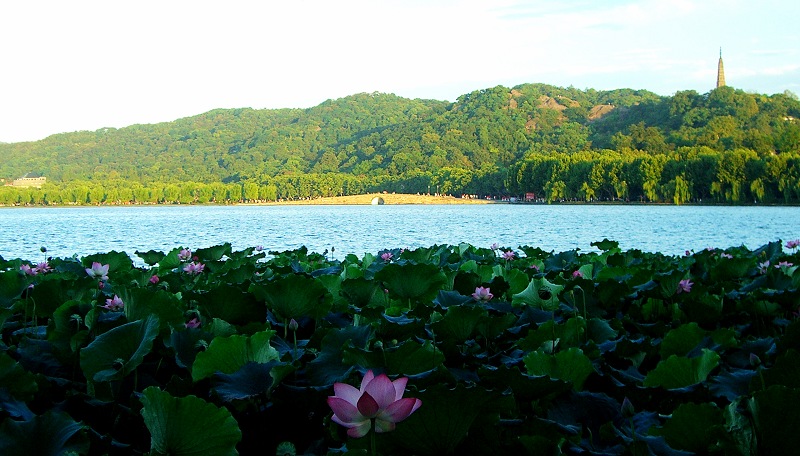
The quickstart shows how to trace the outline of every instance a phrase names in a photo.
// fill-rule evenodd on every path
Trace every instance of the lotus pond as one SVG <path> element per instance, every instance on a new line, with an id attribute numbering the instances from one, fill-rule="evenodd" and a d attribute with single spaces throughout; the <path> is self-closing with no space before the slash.
<path id="1" fill-rule="evenodd" d="M 535 247 L 483 248 L 465 244 L 389 250 L 339 260 L 304 249 L 268 253 L 256 247 L 234 252 L 230 244 L 190 251 L 191 246 L 160 252 L 109 252 L 84 257 L 0 260 L 0 455 L 134 455 L 449 454 L 601 454 L 605 455 L 792 454 L 800 447 L 800 258 L 797 241 L 771 243 L 759 248 L 708 249 L 679 256 L 620 249 L 615 241 L 594 242 L 597 252 L 547 252 Z"/>

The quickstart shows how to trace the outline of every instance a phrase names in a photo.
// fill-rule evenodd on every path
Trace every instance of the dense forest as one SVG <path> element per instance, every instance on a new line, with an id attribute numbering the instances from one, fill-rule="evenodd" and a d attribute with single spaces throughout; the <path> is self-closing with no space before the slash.
<path id="1" fill-rule="evenodd" d="M 510 88 L 499 86 L 464 94 L 454 102 L 412 99 L 379 93 L 353 95 L 306 109 L 220 109 L 171 122 L 54 135 L 37 142 L 0 144 L 0 176 L 8 180 L 31 174 L 48 178 L 42 189 L 0 186 L 0 205 L 49 204 L 201 203 L 298 199 L 381 191 L 413 193 L 439 193 L 485 197 L 534 195 L 539 201 L 608 201 L 755 203 L 800 204 L 800 102 L 793 92 L 765 96 L 722 86 L 704 94 L 689 90 L 665 97 L 650 92 L 622 89 L 609 91 L 583 90 L 539 84 L 525 84 Z"/>

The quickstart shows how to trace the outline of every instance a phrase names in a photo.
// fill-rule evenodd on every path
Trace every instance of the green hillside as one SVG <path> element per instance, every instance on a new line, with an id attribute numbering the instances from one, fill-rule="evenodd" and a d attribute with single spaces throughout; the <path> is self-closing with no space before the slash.
<path id="1" fill-rule="evenodd" d="M 32 172 L 46 177 L 49 183 L 40 190 L 0 189 L 0 204 L 72 204 L 138 202 L 192 202 L 290 199 L 360 193 L 377 190 L 490 195 L 516 195 L 531 192 L 548 201 L 614 199 L 681 202 L 703 199 L 736 203 L 756 201 L 794 203 L 800 198 L 800 102 L 794 94 L 760 95 L 724 86 L 705 94 L 685 90 L 669 97 L 627 89 L 609 91 L 583 90 L 538 84 L 525 84 L 510 88 L 499 86 L 462 95 L 455 103 L 433 100 L 411 100 L 389 94 L 357 94 L 304 109 L 257 110 L 251 109 L 220 109 L 171 122 L 54 135 L 38 142 L 0 144 L 0 176 L 10 180 Z"/>

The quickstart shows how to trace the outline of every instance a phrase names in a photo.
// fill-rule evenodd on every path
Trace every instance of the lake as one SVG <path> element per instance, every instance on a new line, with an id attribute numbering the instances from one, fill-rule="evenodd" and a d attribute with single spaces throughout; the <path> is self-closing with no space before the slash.
<path id="1" fill-rule="evenodd" d="M 314 253 L 335 249 L 335 259 L 351 253 L 361 256 L 367 252 L 377 253 L 380 249 L 427 247 L 437 244 L 468 243 L 485 248 L 494 243 L 510 248 L 526 245 L 557 252 L 574 249 L 594 251 L 590 243 L 608 238 L 619 242 L 621 248 L 680 255 L 686 250 L 744 245 L 753 249 L 772 241 L 800 238 L 800 207 L 769 207 L 610 205 L 536 205 L 489 204 L 481 205 L 292 206 L 165 206 L 0 208 L 0 257 L 38 261 L 43 257 L 39 247 L 46 246 L 49 256 L 64 257 L 122 250 L 139 262 L 134 251 L 160 250 L 166 252 L 178 246 L 196 249 L 230 242 L 235 250 L 261 245 L 268 250 L 285 251 L 305 246 Z"/>

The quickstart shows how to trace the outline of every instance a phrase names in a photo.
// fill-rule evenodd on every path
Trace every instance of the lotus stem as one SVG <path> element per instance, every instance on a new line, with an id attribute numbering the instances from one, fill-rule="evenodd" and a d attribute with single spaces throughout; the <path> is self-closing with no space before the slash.
<path id="1" fill-rule="evenodd" d="M 375 418 L 373 418 L 369 421 L 371 421 L 370 442 L 370 455 L 373 456 L 377 456 L 376 445 L 376 433 Z"/>

